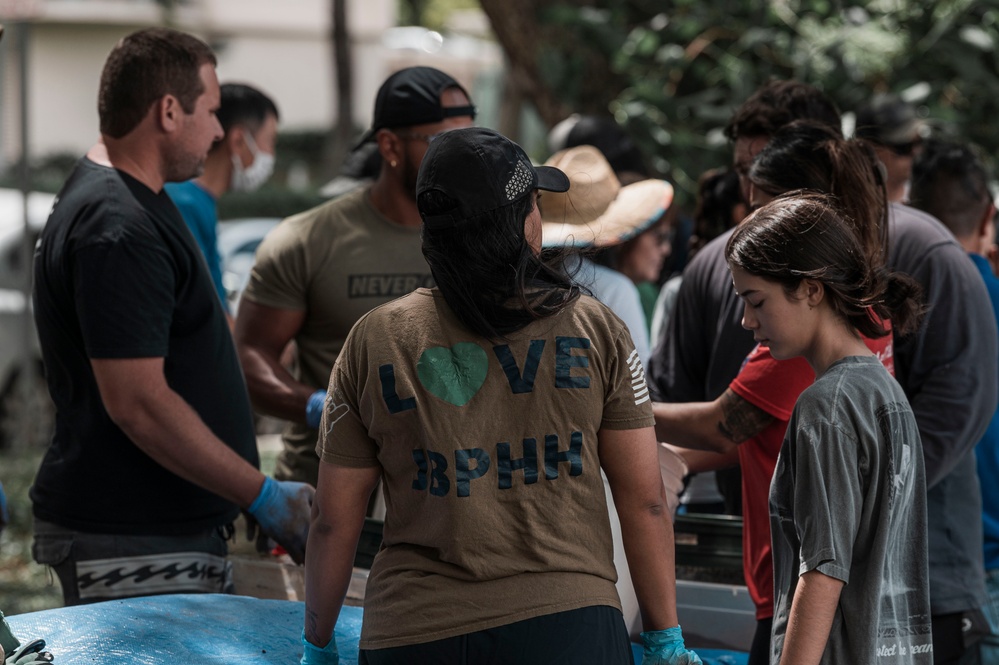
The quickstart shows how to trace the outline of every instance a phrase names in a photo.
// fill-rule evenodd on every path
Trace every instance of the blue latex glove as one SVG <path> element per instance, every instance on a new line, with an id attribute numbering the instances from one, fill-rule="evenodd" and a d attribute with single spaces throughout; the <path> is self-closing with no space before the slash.
<path id="1" fill-rule="evenodd" d="M 327 394 L 325 390 L 318 390 L 311 395 L 306 406 L 306 424 L 311 428 L 316 429 L 319 427 Z"/>
<path id="2" fill-rule="evenodd" d="M 692 651 L 685 648 L 680 625 L 663 630 L 642 632 L 641 637 L 644 649 L 642 665 L 703 665 L 700 657 Z"/>
<path id="3" fill-rule="evenodd" d="M 247 510 L 264 532 L 284 548 L 296 563 L 303 563 L 311 516 L 311 506 L 315 490 L 312 486 L 305 483 L 289 481 L 279 481 L 266 477 L 259 494 Z"/>
<path id="4" fill-rule="evenodd" d="M 312 644 L 307 640 L 303 629 L 302 638 L 304 652 L 299 665 L 339 665 L 339 659 L 335 636 L 331 638 L 326 647 L 321 648 Z"/>

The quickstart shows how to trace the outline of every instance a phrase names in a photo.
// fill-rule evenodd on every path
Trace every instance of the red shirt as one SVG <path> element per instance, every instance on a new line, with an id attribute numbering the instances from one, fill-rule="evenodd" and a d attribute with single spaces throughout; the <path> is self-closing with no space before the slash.
<path id="1" fill-rule="evenodd" d="M 739 447 L 742 482 L 743 522 L 743 564 L 745 580 L 751 597 L 756 605 L 757 620 L 773 617 L 773 566 L 771 548 L 769 490 L 778 456 L 795 403 L 802 391 L 814 382 L 814 373 L 809 364 L 801 357 L 780 361 L 773 358 L 767 347 L 758 345 L 747 358 L 739 374 L 729 386 L 733 392 L 774 417 L 774 421 L 757 435 L 743 442 Z M 878 339 L 863 338 L 865 342 L 894 377 L 892 335 Z M 885 322 L 885 327 L 890 330 L 890 322 Z"/>

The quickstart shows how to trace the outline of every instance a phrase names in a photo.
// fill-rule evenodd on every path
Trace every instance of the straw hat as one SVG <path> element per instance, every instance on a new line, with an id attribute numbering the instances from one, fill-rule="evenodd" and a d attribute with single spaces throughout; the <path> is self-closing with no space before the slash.
<path id="1" fill-rule="evenodd" d="M 569 177 L 570 187 L 567 193 L 547 192 L 542 198 L 543 246 L 550 247 L 570 245 L 581 247 L 607 247 L 622 243 L 636 236 L 659 220 L 673 201 L 673 188 L 667 181 L 655 179 L 646 180 L 622 187 L 609 164 L 599 150 L 591 146 L 579 146 L 555 153 L 544 165 L 556 167 Z"/>

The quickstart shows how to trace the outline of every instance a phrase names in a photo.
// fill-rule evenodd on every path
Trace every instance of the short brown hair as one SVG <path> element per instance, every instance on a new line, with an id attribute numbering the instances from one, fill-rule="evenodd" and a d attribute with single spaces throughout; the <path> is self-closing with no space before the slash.
<path id="1" fill-rule="evenodd" d="M 206 43 L 188 34 L 165 28 L 154 28 L 139 31 L 126 36 L 112 50 L 106 62 L 101 76 L 98 102 L 101 134 L 118 139 L 131 132 L 141 121 L 153 104 L 167 94 L 175 95 L 185 113 L 193 112 L 196 100 L 204 92 L 200 77 L 200 69 L 205 64 L 217 65 L 216 58 Z"/>
<path id="2" fill-rule="evenodd" d="M 735 111 L 725 130 L 726 136 L 733 141 L 741 137 L 771 137 L 782 127 L 795 120 L 811 120 L 828 125 L 841 135 L 840 112 L 830 98 L 813 86 L 795 80 L 772 80 L 761 86 Z"/>

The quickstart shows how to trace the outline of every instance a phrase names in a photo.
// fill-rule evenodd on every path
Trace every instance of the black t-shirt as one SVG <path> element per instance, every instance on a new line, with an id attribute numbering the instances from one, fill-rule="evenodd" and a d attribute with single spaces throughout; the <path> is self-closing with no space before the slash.
<path id="1" fill-rule="evenodd" d="M 203 258 L 183 220 L 165 192 L 155 193 L 128 174 L 81 159 L 60 193 L 35 251 L 34 311 L 50 390 L 56 406 L 56 432 L 30 493 L 36 518 L 85 532 L 145 534 L 191 533 L 229 522 L 239 514 L 236 505 L 169 472 L 136 447 L 106 413 L 91 367 L 90 358 L 163 358 L 167 384 L 191 406 L 215 434 L 251 464 L 259 465 L 248 395 L 228 326 Z"/>
<path id="2" fill-rule="evenodd" d="M 650 357 L 648 377 L 653 400 L 664 402 L 697 402 L 712 401 L 722 394 L 736 376 L 755 344 L 752 333 L 741 326 L 744 305 L 736 293 L 725 257 L 725 248 L 732 231 L 728 231 L 710 242 L 692 259 L 683 273 L 683 278 L 667 330 Z"/>

